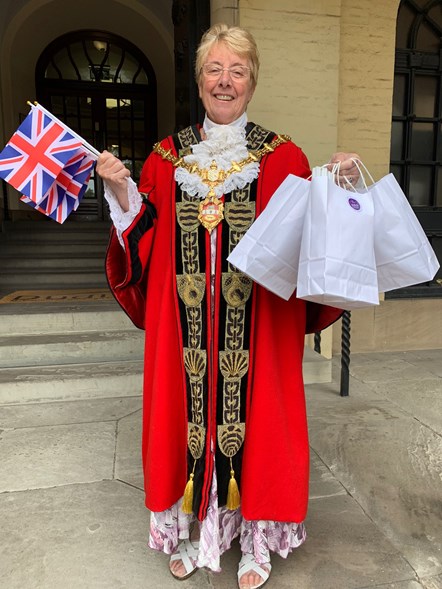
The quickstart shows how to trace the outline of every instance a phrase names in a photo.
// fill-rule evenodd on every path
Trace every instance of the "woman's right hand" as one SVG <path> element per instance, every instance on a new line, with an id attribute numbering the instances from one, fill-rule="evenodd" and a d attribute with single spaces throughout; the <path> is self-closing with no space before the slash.
<path id="1" fill-rule="evenodd" d="M 130 172 L 121 161 L 111 153 L 105 150 L 104 150 L 98 158 L 96 166 L 96 171 L 109 187 L 115 195 L 122 209 L 125 211 L 129 211 L 128 191 L 127 180 L 130 176 Z"/>

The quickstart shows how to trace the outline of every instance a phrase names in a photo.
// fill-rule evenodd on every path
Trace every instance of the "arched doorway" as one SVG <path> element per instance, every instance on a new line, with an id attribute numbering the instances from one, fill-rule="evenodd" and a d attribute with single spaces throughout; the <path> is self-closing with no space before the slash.
<path id="1" fill-rule="evenodd" d="M 138 181 L 144 160 L 157 140 L 157 109 L 155 73 L 149 61 L 138 48 L 126 40 L 113 34 L 98 31 L 84 30 L 67 34 L 54 40 L 44 51 L 37 62 L 36 73 L 37 100 L 99 150 L 107 149 L 121 159 L 131 170 L 134 180 Z M 107 209 L 103 202 L 103 186 L 98 176 L 94 175 L 75 216 L 80 220 L 99 220 L 107 218 Z"/>

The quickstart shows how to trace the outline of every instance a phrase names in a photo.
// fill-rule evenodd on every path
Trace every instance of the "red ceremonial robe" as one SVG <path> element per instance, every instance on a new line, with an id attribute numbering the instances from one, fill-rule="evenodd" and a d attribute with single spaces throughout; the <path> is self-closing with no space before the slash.
<path id="1" fill-rule="evenodd" d="M 159 512 L 169 508 L 182 497 L 189 475 L 195 462 L 196 497 L 193 510 L 200 520 L 205 518 L 214 468 L 211 447 L 217 449 L 216 467 L 220 505 L 224 504 L 230 468 L 226 456 L 218 452 L 217 432 L 223 417 L 219 402 L 223 353 L 220 334 L 233 307 L 223 306 L 221 298 L 230 275 L 226 266 L 227 221 L 237 228 L 226 203 L 225 218 L 217 227 L 217 256 L 214 300 L 210 294 L 210 235 L 198 222 L 196 229 L 186 216 L 199 198 L 183 195 L 174 181 L 174 167 L 157 153 L 151 153 L 144 166 L 138 190 L 148 195 L 132 224 L 123 234 L 125 249 L 121 247 L 113 229 L 108 250 L 106 268 L 109 284 L 117 300 L 137 326 L 146 330 L 145 346 L 142 456 L 145 480 L 146 505 L 150 510 Z M 248 370 L 242 380 L 241 421 L 245 421 L 245 436 L 240 452 L 234 456 L 233 468 L 240 487 L 242 516 L 247 519 L 302 522 L 306 517 L 308 494 L 309 452 L 302 368 L 305 334 L 322 330 L 338 318 L 343 311 L 298 300 L 294 294 L 287 302 L 252 282 L 244 331 L 242 358 L 248 358 Z M 289 140 L 261 159 L 259 176 L 247 210 L 258 216 L 276 189 L 290 173 L 306 178 L 310 175 L 307 157 Z M 201 457 L 194 461 L 188 449 L 188 422 L 194 418 L 195 407 L 188 390 L 196 384 L 188 365 L 189 349 L 207 362 L 204 385 L 204 444 Z M 199 129 L 193 126 L 177 135 L 166 139 L 160 144 L 176 156 L 180 146 L 200 140 Z M 203 265 L 196 277 L 185 273 L 189 271 L 186 236 L 195 234 Z M 203 336 L 192 350 L 192 323 L 196 307 L 205 318 L 201 323 Z M 198 289 L 197 276 L 206 277 L 200 307 L 191 301 L 197 294 L 185 291 L 188 278 Z M 275 136 L 250 122 L 247 127 L 248 146 L 257 147 L 249 138 L 260 135 L 268 142 Z M 240 190 L 239 201 L 244 197 Z"/>

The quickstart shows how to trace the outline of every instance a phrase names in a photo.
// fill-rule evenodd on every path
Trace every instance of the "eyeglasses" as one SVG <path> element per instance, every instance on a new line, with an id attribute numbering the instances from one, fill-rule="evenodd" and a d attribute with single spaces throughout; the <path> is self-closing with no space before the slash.
<path id="1" fill-rule="evenodd" d="M 208 79 L 216 79 L 220 77 L 224 71 L 227 71 L 233 80 L 243 81 L 249 78 L 250 74 L 250 68 L 247 66 L 240 65 L 229 67 L 223 67 L 218 64 L 208 63 L 202 66 L 202 70 Z"/>

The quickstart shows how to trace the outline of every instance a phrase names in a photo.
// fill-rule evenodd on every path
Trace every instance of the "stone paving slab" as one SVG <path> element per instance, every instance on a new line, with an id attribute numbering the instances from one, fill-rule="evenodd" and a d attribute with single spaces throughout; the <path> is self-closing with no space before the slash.
<path id="1" fill-rule="evenodd" d="M 441 468 L 442 442 L 440 435 L 410 414 L 409 379 L 403 378 L 403 394 L 396 380 L 399 376 L 398 359 L 384 354 L 382 364 L 378 370 L 371 357 L 354 355 L 354 373 L 369 379 L 368 383 L 352 378 L 350 384 L 350 398 L 330 398 L 330 392 L 324 385 L 307 387 L 311 444 L 322 460 L 409 562 L 420 577 L 434 577 L 442 572 L 442 535 Z M 419 365 L 417 370 L 423 375 L 420 382 L 422 391 L 434 392 L 434 376 Z M 388 400 L 390 388 L 397 384 L 392 401 Z"/>
<path id="2" fill-rule="evenodd" d="M 98 483 L 69 485 L 56 488 L 0 494 L 0 520 L 2 524 L 2 558 L 0 562 L 0 578 L 6 580 L 8 589 L 50 589 L 62 586 L 67 588 L 110 589 L 128 587 L 134 589 L 178 587 L 167 570 L 168 557 L 145 548 L 149 516 L 143 505 L 143 492 L 113 480 Z M 307 523 L 310 538 L 285 561 L 277 556 L 273 560 L 272 586 L 279 589 L 352 589 L 378 586 L 380 582 L 407 579 L 413 576 L 411 569 L 350 496 L 330 497 L 312 502 Z M 238 542 L 222 559 L 222 574 L 200 571 L 179 587 L 222 589 L 236 587 L 236 572 L 240 554 Z"/>
<path id="3" fill-rule="evenodd" d="M 96 481 L 113 478 L 116 431 L 115 422 L 77 424 L 4 430 L 1 434 L 0 445 L 1 456 L 0 465 L 0 493 Z"/>
<path id="4" fill-rule="evenodd" d="M 407 581 L 395 583 L 390 583 L 386 584 L 376 585 L 376 589 L 422 589 L 423 585 L 421 585 L 418 581 L 410 580 L 412 581 Z M 369 586 L 361 587 L 357 589 L 369 589 Z"/>
<path id="5" fill-rule="evenodd" d="M 138 488 L 143 489 L 143 478 L 141 460 L 141 409 L 119 420 L 116 458 L 115 469 L 115 478 L 128 483 Z M 314 500 L 336 495 L 346 495 L 347 491 L 337 480 L 313 451 L 311 458 L 310 487 L 310 500 Z"/>
<path id="6" fill-rule="evenodd" d="M 330 470 L 320 459 L 315 452 L 311 451 L 311 458 L 310 477 L 309 486 L 309 500 L 312 501 L 338 495 L 347 495 L 346 489 L 339 483 Z"/>
<path id="7" fill-rule="evenodd" d="M 281 589 L 292 588 L 294 578 L 298 589 L 325 588 L 329 589 L 340 588 L 356 589 L 362 583 L 373 586 L 385 581 L 412 578 L 414 573 L 398 552 L 376 528 L 316 454 L 311 452 L 310 510 L 307 525 L 309 540 L 304 546 L 294 552 L 287 561 L 277 557 L 273 558 L 272 584 Z M 140 411 L 119 420 L 116 471 L 116 477 L 138 487 L 142 487 L 142 478 L 138 448 L 141 440 L 140 430 L 141 420 Z M 226 589 L 236 586 L 236 571 L 241 554 L 236 542 L 231 550 L 223 556 L 221 564 L 224 573 L 220 575 L 207 572 L 211 586 L 215 589 Z M 330 584 L 330 571 L 335 580 Z M 338 501 L 337 507 L 333 502 Z"/>
<path id="8" fill-rule="evenodd" d="M 419 414 L 412 404 L 413 388 L 408 387 L 418 379 L 422 384 L 420 399 L 437 398 L 437 369 L 429 370 L 438 357 L 430 351 L 417 354 L 383 354 L 380 364 L 373 363 L 374 355 L 354 355 L 349 399 L 339 398 L 339 365 L 334 362 L 334 382 L 307 386 L 312 461 L 309 511 L 307 522 L 308 541 L 285 560 L 275 556 L 270 589 L 442 589 L 440 462 L 440 436 L 430 425 L 430 415 Z M 140 458 L 141 418 L 141 397 L 0 406 L 0 487 L 0 583 L 7 589 L 54 589 L 60 587 L 94 589 L 151 589 L 179 587 L 167 570 L 168 556 L 147 550 L 148 511 L 144 508 Z M 183 589 L 235 589 L 239 547 L 237 542 L 222 558 L 222 575 L 203 571 L 178 585 Z"/>
<path id="9" fill-rule="evenodd" d="M 436 577 L 424 579 L 422 581 L 422 586 L 426 589 L 442 589 L 442 575 L 439 575 Z"/>
<path id="10" fill-rule="evenodd" d="M 438 433 L 442 434 L 442 378 L 426 378 L 425 380 L 411 379 L 389 382 L 387 395 L 389 400 L 399 406 L 424 424 L 428 426 Z M 386 390 L 385 383 L 372 383 L 374 390 L 382 396 Z"/>
<path id="11" fill-rule="evenodd" d="M 430 374 L 442 377 L 442 349 L 430 349 L 432 350 L 427 350 L 403 352 L 402 355 L 403 359 L 410 363 L 426 370 Z"/>
<path id="12" fill-rule="evenodd" d="M 276 556 L 272 558 L 272 567 L 271 586 L 280 589 L 358 589 L 364 587 L 376 587 L 381 584 L 397 581 L 409 581 L 415 578 L 414 571 L 364 513 L 357 503 L 349 495 L 331 497 L 311 502 L 306 524 L 308 536 L 307 542 L 285 559 Z M 239 557 L 239 551 L 232 551 L 225 555 L 222 565 L 224 571 L 222 575 L 210 575 L 214 589 L 230 589 L 235 587 L 237 562 Z M 410 589 L 415 589 L 411 584 Z"/>
<path id="13" fill-rule="evenodd" d="M 387 382 L 396 380 L 419 379 L 431 378 L 426 368 L 417 363 L 412 364 L 404 358 L 402 354 L 372 353 L 374 354 L 355 354 L 351 356 L 350 363 L 350 371 L 353 376 L 364 382 Z"/>
<path id="14" fill-rule="evenodd" d="M 71 485 L 55 488 L 0 495 L 0 517 L 2 524 L 2 557 L 0 561 L 0 578 L 5 589 L 121 589 L 129 587 L 133 589 L 177 589 L 176 582 L 167 571 L 167 557 L 147 549 L 148 514 L 143 505 L 142 492 L 115 481 L 107 481 L 93 484 Z M 179 585 L 181 589 L 210 587 L 204 574 Z"/>
<path id="15" fill-rule="evenodd" d="M 0 429 L 10 429 L 57 425 L 66 425 L 76 423 L 85 423 L 114 421 L 130 414 L 140 409 L 142 404 L 141 395 L 136 397 L 95 399 L 75 401 L 68 401 L 45 403 L 10 405 L 0 405 Z"/>
<path id="16" fill-rule="evenodd" d="M 118 424 L 118 433 L 115 468 L 115 478 L 126 482 L 140 489 L 144 489 L 144 478 L 142 472 L 141 449 L 141 429 L 142 419 L 141 409 L 121 419 Z"/>

